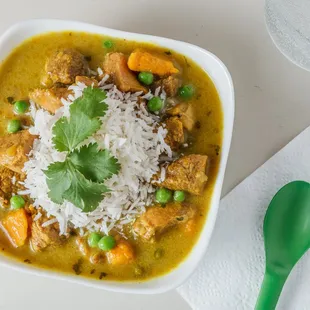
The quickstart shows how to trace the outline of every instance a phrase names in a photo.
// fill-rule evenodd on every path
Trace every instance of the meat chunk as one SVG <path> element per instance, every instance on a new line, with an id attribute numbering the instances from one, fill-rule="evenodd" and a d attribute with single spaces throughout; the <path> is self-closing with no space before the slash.
<path id="1" fill-rule="evenodd" d="M 86 85 L 87 86 L 98 87 L 98 81 L 96 79 L 85 76 L 77 76 L 75 79 L 75 83 L 82 83 Z"/>
<path id="2" fill-rule="evenodd" d="M 30 243 L 33 251 L 37 252 L 43 250 L 49 246 L 54 245 L 58 245 L 62 243 L 66 240 L 66 236 L 60 236 L 59 224 L 55 223 L 45 227 L 41 226 L 50 219 L 46 215 L 42 215 L 39 219 L 35 221 L 33 220 L 31 226 L 31 232 Z M 34 219 L 36 212 L 31 217 Z M 40 211 L 41 213 L 44 211 Z"/>
<path id="3" fill-rule="evenodd" d="M 178 116 L 180 120 L 183 124 L 184 128 L 185 128 L 190 131 L 192 130 L 195 124 L 195 119 L 194 110 L 191 104 L 185 102 L 183 103 L 178 104 L 172 108 L 167 110 L 167 114 L 174 116 Z"/>
<path id="4" fill-rule="evenodd" d="M 146 94 L 148 90 L 139 83 L 136 77 L 129 69 L 127 65 L 127 59 L 125 55 L 117 52 L 113 52 L 106 55 L 103 65 L 103 70 L 108 74 L 112 76 L 114 82 L 121 91 L 126 92 L 138 92 L 142 91 Z"/>
<path id="5" fill-rule="evenodd" d="M 46 89 L 35 89 L 29 93 L 29 98 L 34 102 L 45 109 L 51 113 L 55 113 L 59 108 L 63 106 L 62 101 L 61 103 L 61 98 L 67 99 L 69 95 L 71 92 L 66 88 L 62 88 L 52 87 L 54 88 Z"/>
<path id="6" fill-rule="evenodd" d="M 122 238 L 116 238 L 117 245 L 116 243 L 116 245 L 112 250 L 108 251 L 106 255 L 109 263 L 112 265 L 124 265 L 129 264 L 133 262 L 135 258 L 135 255 L 134 250 L 131 244 L 126 240 Z"/>
<path id="7" fill-rule="evenodd" d="M 27 155 L 28 155 L 32 148 L 34 140 L 38 137 L 37 136 L 31 135 L 28 130 L 23 130 L 13 134 L 9 134 L 0 138 L 0 164 L 8 168 L 13 171 L 21 174 L 25 163 L 28 159 Z"/>
<path id="8" fill-rule="evenodd" d="M 180 121 L 178 117 L 171 117 L 165 121 L 166 128 L 168 132 L 166 136 L 165 141 L 171 148 L 174 151 L 178 150 L 178 149 L 182 143 L 183 144 L 185 140 L 184 135 L 183 125 L 181 121 Z"/>
<path id="9" fill-rule="evenodd" d="M 0 167 L 0 204 L 4 207 L 8 207 L 10 198 L 11 198 L 12 194 L 18 192 L 18 189 L 19 190 L 23 189 L 22 185 L 18 182 L 23 180 L 22 175 L 19 174 L 5 167 L 1 166 Z M 14 182 L 11 181 L 14 180 Z"/>
<path id="10" fill-rule="evenodd" d="M 184 225 L 184 230 L 185 234 L 193 236 L 194 235 L 198 232 L 198 228 L 196 224 L 196 222 L 197 222 L 195 218 L 191 219 Z"/>
<path id="11" fill-rule="evenodd" d="M 140 105 L 146 105 L 147 104 L 147 100 L 141 96 L 138 96 L 137 99 L 137 104 Z"/>
<path id="12" fill-rule="evenodd" d="M 55 52 L 46 62 L 45 69 L 48 75 L 54 83 L 73 84 L 76 76 L 80 76 L 87 75 L 89 70 L 88 64 L 84 57 L 81 53 L 74 49 L 66 48 L 67 49 L 62 49 Z"/>
<path id="13" fill-rule="evenodd" d="M 105 257 L 102 251 L 98 249 L 94 249 L 90 248 L 87 242 L 87 240 L 81 237 L 77 237 L 76 242 L 77 245 L 79 249 L 83 256 L 87 258 L 92 264 L 101 264 L 105 262 Z"/>
<path id="14" fill-rule="evenodd" d="M 180 72 L 174 65 L 172 61 L 167 57 L 154 53 L 149 52 L 141 49 L 137 49 L 131 53 L 128 60 L 128 66 L 130 70 L 139 72 L 144 71 L 151 72 L 154 74 L 161 76 L 166 76 Z"/>
<path id="15" fill-rule="evenodd" d="M 164 181 L 155 185 L 173 190 L 183 190 L 195 195 L 201 195 L 203 191 L 208 178 L 206 174 L 206 168 L 207 164 L 208 156 L 204 155 L 191 154 L 191 155 L 184 156 L 169 165 L 166 170 L 166 177 Z"/>
<path id="16" fill-rule="evenodd" d="M 160 206 L 156 206 L 148 208 L 146 212 L 139 218 L 136 221 L 133 225 L 133 228 L 136 234 L 140 236 L 144 239 L 149 241 L 153 241 L 159 236 L 170 228 L 180 224 L 183 224 L 194 218 L 196 213 L 196 209 L 193 205 L 185 203 L 180 203 L 175 202 L 169 203 L 164 208 Z"/>
<path id="17" fill-rule="evenodd" d="M 76 245 L 77 245 L 82 255 L 88 258 L 89 258 L 91 253 L 91 249 L 88 244 L 86 240 L 83 238 L 79 236 L 80 237 L 77 237 L 76 241 Z"/>
<path id="18" fill-rule="evenodd" d="M 168 97 L 172 97 L 176 96 L 178 90 L 181 85 L 181 82 L 179 78 L 173 75 L 169 76 L 169 77 L 162 79 L 159 80 L 154 83 L 154 89 L 160 87 L 166 92 L 167 96 Z"/>

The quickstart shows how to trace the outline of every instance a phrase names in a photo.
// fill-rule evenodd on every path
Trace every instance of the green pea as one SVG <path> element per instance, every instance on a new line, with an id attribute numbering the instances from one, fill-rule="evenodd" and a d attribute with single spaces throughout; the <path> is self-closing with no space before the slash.
<path id="1" fill-rule="evenodd" d="M 23 100 L 19 100 L 14 103 L 14 110 L 16 114 L 24 114 L 29 108 L 29 104 L 28 102 Z"/>
<path id="2" fill-rule="evenodd" d="M 185 192 L 183 191 L 175 191 L 173 196 L 174 200 L 174 201 L 179 202 L 183 202 L 185 199 Z"/>
<path id="3" fill-rule="evenodd" d="M 10 200 L 10 204 L 12 209 L 18 209 L 23 208 L 25 204 L 25 200 L 20 196 L 16 195 L 17 196 L 12 196 Z"/>
<path id="4" fill-rule="evenodd" d="M 154 96 L 156 97 L 154 97 L 148 101 L 148 104 L 147 104 L 149 111 L 154 112 L 160 111 L 163 107 L 164 104 L 160 97 Z"/>
<path id="5" fill-rule="evenodd" d="M 92 232 L 89 236 L 88 239 L 88 243 L 91 248 L 95 248 L 98 247 L 98 244 L 102 237 L 99 233 Z"/>
<path id="6" fill-rule="evenodd" d="M 159 203 L 164 204 L 170 201 L 172 197 L 172 192 L 169 190 L 165 188 L 161 188 L 157 190 L 155 194 L 156 200 Z"/>
<path id="7" fill-rule="evenodd" d="M 151 85 L 153 83 L 154 77 L 152 73 L 150 72 L 140 72 L 138 76 L 138 80 L 142 83 L 146 85 Z"/>
<path id="8" fill-rule="evenodd" d="M 104 251 L 108 251 L 114 248 L 116 244 L 116 242 L 113 236 L 103 236 L 98 243 L 98 247 L 102 250 Z"/>
<path id="9" fill-rule="evenodd" d="M 185 85 L 181 87 L 180 87 L 178 91 L 178 95 L 183 99 L 188 100 L 192 98 L 194 94 L 194 87 L 191 85 Z"/>
<path id="10" fill-rule="evenodd" d="M 113 47 L 114 45 L 114 44 L 111 40 L 107 40 L 103 42 L 104 47 L 109 49 Z"/>
<path id="11" fill-rule="evenodd" d="M 8 123 L 7 127 L 7 131 L 10 133 L 15 133 L 21 129 L 21 124 L 20 120 L 14 119 L 15 120 L 10 120 Z"/>

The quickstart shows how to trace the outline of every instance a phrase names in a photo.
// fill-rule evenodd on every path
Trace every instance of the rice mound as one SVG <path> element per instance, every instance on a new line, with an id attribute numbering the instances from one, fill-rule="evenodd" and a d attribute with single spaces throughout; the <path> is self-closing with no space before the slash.
<path id="1" fill-rule="evenodd" d="M 33 149 L 29 155 L 29 160 L 25 165 L 24 170 L 27 176 L 23 184 L 26 188 L 18 194 L 29 195 L 34 201 L 33 205 L 37 208 L 43 208 L 49 216 L 56 217 L 43 224 L 46 226 L 58 221 L 60 226 L 60 234 L 66 233 L 68 225 L 79 228 L 82 235 L 86 230 L 95 231 L 100 231 L 106 234 L 113 228 L 121 231 L 123 225 L 132 222 L 138 214 L 144 213 L 146 207 L 152 203 L 154 188 L 150 182 L 153 175 L 160 171 L 159 162 L 160 155 L 164 153 L 171 157 L 172 153 L 170 148 L 164 141 L 167 131 L 160 123 L 159 117 L 148 112 L 144 104 L 138 104 L 138 98 L 142 93 L 122 93 L 112 84 L 105 84 L 109 76 L 105 76 L 99 84 L 100 88 L 107 92 L 105 103 L 109 106 L 106 115 L 101 118 L 102 124 L 101 128 L 78 147 L 95 142 L 103 149 L 108 149 L 118 160 L 121 165 L 121 171 L 104 182 L 111 191 L 104 196 L 97 209 L 92 212 L 85 213 L 68 201 L 61 204 L 54 203 L 48 196 L 48 188 L 44 171 L 52 163 L 56 161 L 64 161 L 66 153 L 57 151 L 52 143 L 52 128 L 57 120 L 63 116 L 69 116 L 69 105 L 82 94 L 86 84 L 80 83 L 69 87 L 74 93 L 66 100 L 62 99 L 63 106 L 54 115 L 38 107 L 32 102 L 30 112 L 35 124 L 29 129 L 30 133 L 40 137 L 35 140 Z M 154 93 L 165 99 L 165 93 L 158 88 Z M 154 96 L 151 92 L 142 97 L 149 99 Z M 161 178 L 165 176 L 165 171 L 161 170 Z M 35 218 L 40 219 L 40 212 Z"/>

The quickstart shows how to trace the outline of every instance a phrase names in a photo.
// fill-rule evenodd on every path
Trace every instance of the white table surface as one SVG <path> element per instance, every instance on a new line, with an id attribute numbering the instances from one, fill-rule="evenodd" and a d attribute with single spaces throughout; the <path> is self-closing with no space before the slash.
<path id="1" fill-rule="evenodd" d="M 189 1 L 169 0 L 55 0 L 51 1 L 39 0 L 0 0 L 0 33 L 18 20 L 34 18 L 58 18 L 79 20 L 118 29 L 169 37 L 194 43 L 213 52 L 226 64 L 233 77 L 236 93 L 236 115 L 234 137 L 223 191 L 224 195 L 301 131 L 310 124 L 310 74 L 287 61 L 278 51 L 269 38 L 264 22 L 263 0 L 193 0 Z M 28 310 L 82 309 L 145 310 L 189 310 L 190 308 L 175 291 L 156 296 L 137 296 L 111 293 L 59 281 L 35 277 L 0 268 L 0 309 L 11 310 L 21 309 Z"/>

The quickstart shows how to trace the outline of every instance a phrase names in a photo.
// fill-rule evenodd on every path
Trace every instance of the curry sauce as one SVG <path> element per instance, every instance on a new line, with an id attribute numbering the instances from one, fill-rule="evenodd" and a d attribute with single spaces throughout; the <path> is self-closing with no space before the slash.
<path id="1" fill-rule="evenodd" d="M 76 244 L 76 236 L 70 236 L 67 242 L 59 246 L 52 246 L 39 253 L 33 252 L 28 245 L 17 248 L 13 247 L 5 234 L 0 230 L 0 251 L 4 254 L 22 262 L 43 268 L 103 280 L 134 281 L 144 280 L 162 275 L 177 267 L 186 257 L 190 252 L 198 238 L 206 219 L 220 161 L 223 130 L 223 118 L 220 100 L 214 84 L 205 72 L 191 60 L 173 51 L 149 44 L 105 37 L 88 33 L 68 32 L 49 33 L 34 37 L 26 41 L 16 48 L 0 66 L 0 135 L 5 135 L 8 121 L 15 116 L 10 103 L 10 98 L 27 99 L 30 90 L 41 86 L 46 60 L 57 48 L 75 48 L 88 58 L 91 70 L 95 70 L 103 63 L 107 50 L 103 43 L 106 39 L 113 40 L 113 46 L 108 50 L 129 54 L 137 48 L 143 48 L 156 53 L 165 55 L 173 59 L 181 73 L 183 83 L 189 83 L 195 86 L 195 95 L 190 101 L 196 116 L 196 122 L 191 134 L 191 140 L 187 147 L 181 150 L 185 154 L 203 154 L 208 155 L 209 161 L 207 185 L 202 196 L 187 195 L 187 201 L 198 208 L 197 216 L 194 225 L 186 227 L 183 224 L 167 231 L 155 242 L 151 243 L 128 234 L 129 241 L 134 247 L 136 258 L 134 263 L 116 267 L 105 262 L 101 264 L 92 264 L 82 256 Z M 0 207 L 0 221 L 8 211 Z M 125 233 L 130 230 L 130 224 L 123 229 Z"/>

